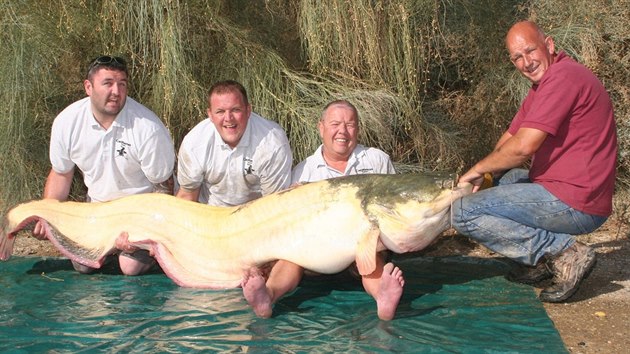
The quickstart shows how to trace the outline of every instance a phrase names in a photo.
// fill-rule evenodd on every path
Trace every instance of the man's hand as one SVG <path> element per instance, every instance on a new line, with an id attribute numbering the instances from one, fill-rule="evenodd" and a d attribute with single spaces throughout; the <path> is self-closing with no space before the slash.
<path id="1" fill-rule="evenodd" d="M 132 253 L 141 249 L 130 244 L 128 240 L 129 236 L 127 232 L 122 232 L 116 240 L 115 243 L 115 247 L 120 250 L 127 253 Z"/>
<path id="2" fill-rule="evenodd" d="M 472 168 L 459 178 L 458 183 L 468 182 L 472 184 L 473 186 L 473 193 L 477 192 L 481 187 L 484 181 L 484 174 L 480 173 L 475 170 L 475 166 L 472 167 Z"/>
<path id="3" fill-rule="evenodd" d="M 46 222 L 41 220 L 38 220 L 32 232 L 33 237 L 34 237 L 40 240 L 44 240 L 47 239 L 46 228 Z"/>

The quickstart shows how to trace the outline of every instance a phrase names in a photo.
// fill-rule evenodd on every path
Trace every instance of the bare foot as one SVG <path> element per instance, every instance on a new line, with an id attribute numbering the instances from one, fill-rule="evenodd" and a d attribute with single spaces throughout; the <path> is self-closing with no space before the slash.
<path id="1" fill-rule="evenodd" d="M 394 318 L 398 304 L 403 292 L 404 280 L 402 273 L 402 271 L 391 263 L 387 263 L 384 267 L 380 281 L 380 286 L 376 297 L 378 317 L 382 320 L 390 320 Z"/>
<path id="2" fill-rule="evenodd" d="M 272 308 L 271 297 L 266 286 L 266 281 L 262 274 L 257 270 L 251 270 L 245 276 L 242 282 L 243 294 L 245 298 L 257 316 L 264 318 L 269 318 L 272 314 Z"/>

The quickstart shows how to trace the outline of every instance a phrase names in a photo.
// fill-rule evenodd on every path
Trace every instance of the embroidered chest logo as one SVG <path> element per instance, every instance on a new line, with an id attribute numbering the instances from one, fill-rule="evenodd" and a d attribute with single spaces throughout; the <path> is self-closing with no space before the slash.
<path id="1" fill-rule="evenodd" d="M 245 157 L 244 156 L 243 163 L 243 174 L 246 175 L 253 174 L 255 171 L 252 166 L 253 165 L 253 161 L 251 158 Z"/>
<path id="2" fill-rule="evenodd" d="M 253 173 L 257 172 L 256 171 L 253 167 L 253 161 L 252 159 L 248 157 L 244 157 L 243 160 L 243 173 L 244 179 L 246 184 L 250 186 L 256 186 L 260 184 L 259 176 Z"/>
<path id="3" fill-rule="evenodd" d="M 116 157 L 122 157 L 126 158 L 128 153 L 127 150 L 131 145 L 131 144 L 119 139 L 120 140 L 116 140 L 117 147 L 116 150 Z"/>

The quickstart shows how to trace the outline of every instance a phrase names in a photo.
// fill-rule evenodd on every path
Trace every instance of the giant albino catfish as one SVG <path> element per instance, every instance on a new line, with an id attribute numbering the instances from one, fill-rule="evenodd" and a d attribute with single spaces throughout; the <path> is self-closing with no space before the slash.
<path id="1" fill-rule="evenodd" d="M 44 220 L 48 238 L 67 257 L 84 265 L 99 268 L 107 255 L 115 251 L 116 239 L 126 232 L 130 244 L 152 253 L 168 277 L 180 286 L 217 289 L 237 287 L 250 269 L 278 259 L 288 260 L 315 272 L 329 274 L 341 271 L 356 261 L 359 272 L 364 275 L 374 271 L 376 252 L 386 249 L 399 253 L 417 251 L 427 246 L 450 225 L 450 206 L 452 201 L 471 192 L 472 186 L 468 184 L 453 186 L 453 178 L 442 175 L 399 174 L 395 175 L 358 175 L 305 184 L 267 196 L 237 207 L 215 207 L 187 201 L 163 194 L 144 194 L 131 196 L 104 203 L 61 202 L 50 200 L 33 201 L 19 205 L 9 211 L 0 232 L 0 260 L 7 260 L 11 255 L 16 234 L 39 220 Z"/>

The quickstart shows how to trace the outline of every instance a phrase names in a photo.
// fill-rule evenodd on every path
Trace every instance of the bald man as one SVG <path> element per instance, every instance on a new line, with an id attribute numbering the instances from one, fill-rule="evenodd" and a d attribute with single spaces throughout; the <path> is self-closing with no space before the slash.
<path id="1" fill-rule="evenodd" d="M 490 249 L 515 261 L 516 267 L 507 275 L 510 280 L 531 284 L 553 277 L 553 284 L 542 290 L 538 298 L 545 302 L 562 302 L 571 297 L 595 264 L 596 254 L 592 248 L 576 241 L 575 235 L 590 233 L 603 224 L 612 212 L 612 199 L 614 190 L 617 141 L 612 103 L 603 85 L 589 69 L 573 60 L 563 51 L 556 52 L 554 41 L 533 22 L 521 21 L 512 26 L 506 37 L 506 45 L 510 59 L 518 71 L 533 84 L 509 126 L 491 153 L 475 164 L 460 178 L 460 182 L 472 182 L 475 186 L 474 193 L 459 200 L 453 206 L 453 225 L 455 229 Z M 478 191 L 486 172 L 495 176 L 495 187 Z M 529 162 L 529 170 L 519 168 Z"/>
<path id="2" fill-rule="evenodd" d="M 359 123 L 359 114 L 355 106 L 347 100 L 336 100 L 326 105 L 318 124 L 322 144 L 314 153 L 295 167 L 292 172 L 292 184 L 305 183 L 349 175 L 378 173 L 383 174 L 394 174 L 395 170 L 389 156 L 379 149 L 364 146 L 358 143 Z M 284 260 L 280 260 L 273 266 L 267 280 L 258 272 L 250 273 L 243 281 L 243 294 L 258 316 L 267 318 L 272 315 L 273 305 L 283 296 L 297 287 L 305 271 L 298 265 Z M 376 259 L 376 269 L 372 274 L 360 276 L 364 288 L 376 301 L 378 318 L 384 320 L 392 320 L 403 292 L 404 281 L 402 270 L 390 262 L 386 262 L 387 252 L 378 252 Z"/>

